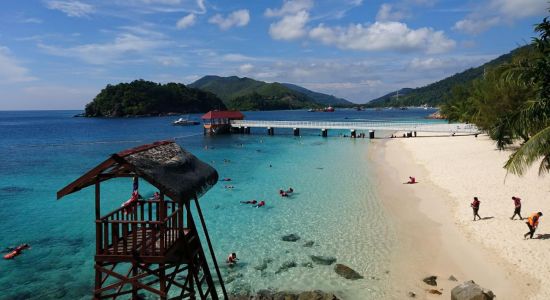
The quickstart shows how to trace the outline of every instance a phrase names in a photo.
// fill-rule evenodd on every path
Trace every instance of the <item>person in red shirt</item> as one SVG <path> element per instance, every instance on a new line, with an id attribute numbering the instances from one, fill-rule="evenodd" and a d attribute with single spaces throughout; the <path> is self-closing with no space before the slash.
<path id="1" fill-rule="evenodd" d="M 230 254 L 229 255 L 227 259 L 226 262 L 229 266 L 232 266 L 236 264 L 238 260 L 236 253 L 232 253 Z"/>
<path id="2" fill-rule="evenodd" d="M 524 220 L 523 219 L 521 215 L 521 199 L 518 197 L 513 196 L 512 199 L 514 202 L 515 209 L 514 212 L 513 216 L 509 219 L 514 220 L 514 218 L 517 214 L 520 218 L 520 220 Z"/>
<path id="3" fill-rule="evenodd" d="M 476 221 L 476 217 L 478 217 L 480 220 L 481 218 L 478 213 L 480 206 L 480 202 L 478 198 L 479 197 L 474 197 L 474 199 L 472 203 L 471 204 L 472 210 L 473 208 L 473 213 L 474 217 L 473 221 Z"/>
<path id="4" fill-rule="evenodd" d="M 253 206 L 259 208 L 265 206 L 265 201 L 260 201 L 257 205 Z"/>

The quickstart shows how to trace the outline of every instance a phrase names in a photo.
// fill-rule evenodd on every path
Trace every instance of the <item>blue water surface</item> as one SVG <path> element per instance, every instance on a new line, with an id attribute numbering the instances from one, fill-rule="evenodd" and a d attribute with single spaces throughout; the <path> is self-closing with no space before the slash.
<path id="1" fill-rule="evenodd" d="M 264 130 L 256 129 L 250 135 L 202 136 L 202 126 L 181 127 L 170 125 L 176 117 L 128 118 L 110 119 L 73 118 L 79 111 L 35 111 L 13 112 L 0 112 L 0 247 L 5 248 L 28 242 L 32 248 L 13 260 L 0 260 L 0 299 L 90 299 L 93 283 L 93 258 L 95 247 L 93 190 L 86 189 L 57 201 L 55 192 L 104 160 L 112 153 L 142 144 L 165 139 L 175 139 L 179 144 L 216 168 L 222 177 L 231 177 L 235 189 L 225 189 L 223 182 L 218 183 L 200 200 L 217 257 L 222 263 L 227 253 L 237 252 L 241 260 L 237 269 L 221 268 L 230 293 L 244 293 L 269 288 L 279 290 L 323 289 L 340 293 L 350 299 L 375 299 L 385 296 L 389 283 L 383 279 L 392 245 L 391 225 L 386 223 L 383 211 L 375 195 L 366 153 L 370 140 L 337 137 L 343 132 L 331 132 L 329 138 L 323 139 L 316 130 L 302 131 L 302 137 L 293 137 L 290 130 L 278 130 L 275 136 L 266 136 Z M 304 111 L 246 112 L 246 119 L 271 120 L 330 120 L 337 121 L 386 120 L 416 120 L 420 122 L 432 122 L 422 118 L 434 110 L 410 109 L 405 111 L 395 110 L 339 110 L 333 113 L 311 113 Z M 102 214 L 116 208 L 130 196 L 131 179 L 117 179 L 103 185 Z M 332 256 L 363 274 L 377 276 L 378 280 L 347 281 L 334 273 L 330 266 L 311 265 L 310 255 Z M 239 203 L 243 200 L 266 200 L 267 206 L 259 210 Z M 302 239 L 296 243 L 282 242 L 280 236 L 290 233 L 298 234 Z M 279 197 L 278 190 L 292 186 L 297 192 L 288 199 Z M 281 271 L 280 266 L 289 261 L 295 262 L 297 267 Z M 271 261 L 265 271 L 256 269 L 267 258 Z M 142 184 L 142 194 L 151 194 L 154 189 Z M 314 241 L 313 248 L 302 247 L 305 241 Z M 191 119 L 199 119 L 201 115 L 191 115 Z"/>

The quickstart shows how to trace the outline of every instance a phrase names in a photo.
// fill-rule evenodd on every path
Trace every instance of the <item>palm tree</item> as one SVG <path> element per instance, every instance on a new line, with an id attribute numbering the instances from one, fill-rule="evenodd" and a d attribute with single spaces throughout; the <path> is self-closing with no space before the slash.
<path id="1" fill-rule="evenodd" d="M 539 34 L 539 38 L 534 38 L 533 42 L 540 55 L 534 62 L 521 62 L 505 73 L 505 80 L 511 80 L 533 86 L 536 91 L 536 98 L 528 102 L 518 111 L 502 118 L 495 128 L 491 131 L 492 135 L 497 141 L 498 146 L 502 148 L 506 144 L 519 137 L 523 138 L 525 142 L 510 156 L 504 167 L 513 174 L 522 175 L 534 163 L 542 158 L 539 168 L 539 176 L 550 171 L 550 21 L 547 16 L 542 22 L 535 27 L 535 31 Z"/>

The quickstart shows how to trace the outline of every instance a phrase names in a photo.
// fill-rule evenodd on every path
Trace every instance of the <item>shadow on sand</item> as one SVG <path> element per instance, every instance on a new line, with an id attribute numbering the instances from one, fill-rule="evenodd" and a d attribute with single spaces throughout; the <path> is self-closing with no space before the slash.
<path id="1" fill-rule="evenodd" d="M 541 239 L 543 240 L 550 239 L 550 234 L 546 233 L 544 234 L 537 234 L 536 239 Z"/>

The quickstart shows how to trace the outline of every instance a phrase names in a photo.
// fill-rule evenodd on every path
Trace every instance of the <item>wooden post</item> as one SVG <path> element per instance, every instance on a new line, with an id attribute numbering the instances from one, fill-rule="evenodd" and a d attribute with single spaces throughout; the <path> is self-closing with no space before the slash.
<path id="1" fill-rule="evenodd" d="M 322 137 L 327 137 L 328 135 L 328 130 L 324 128 L 321 130 L 321 133 Z"/>
<path id="2" fill-rule="evenodd" d="M 165 269 L 165 265 L 163 264 L 159 264 L 159 283 L 160 291 L 164 296 L 161 295 L 160 298 L 161 300 L 165 300 L 167 299 L 166 283 Z M 161 246 L 162 248 L 162 243 Z"/>
<path id="3" fill-rule="evenodd" d="M 99 222 L 101 218 L 100 205 L 100 182 L 99 177 L 96 178 L 95 189 L 95 208 L 96 230 L 96 255 L 99 255 L 101 253 L 102 237 L 102 232 L 103 232 L 102 228 L 103 224 Z M 107 226 L 107 224 L 104 225 Z"/>
<path id="4" fill-rule="evenodd" d="M 159 248 L 161 255 L 164 255 L 165 245 L 165 227 L 164 220 L 166 216 L 164 194 L 163 192 L 160 193 L 159 208 L 158 206 L 159 212 L 159 221 L 161 222 L 160 229 L 160 246 Z"/>
<path id="5" fill-rule="evenodd" d="M 294 128 L 293 131 L 294 136 L 299 136 L 300 134 L 300 129 L 298 128 Z"/>

